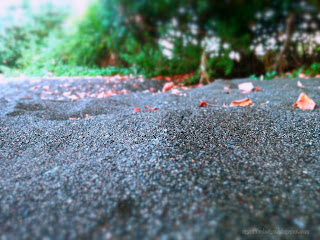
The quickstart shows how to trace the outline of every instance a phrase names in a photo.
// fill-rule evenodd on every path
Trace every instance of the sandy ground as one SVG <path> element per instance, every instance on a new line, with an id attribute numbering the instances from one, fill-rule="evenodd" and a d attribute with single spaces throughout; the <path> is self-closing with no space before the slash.
<path id="1" fill-rule="evenodd" d="M 58 78 L 54 79 L 11 80 L 0 83 L 0 239 L 200 239 L 320 239 L 320 233 L 320 156 L 320 79 L 299 80 L 305 85 L 304 89 L 297 87 L 297 79 L 280 79 L 269 81 L 257 81 L 246 79 L 227 81 L 219 80 L 209 85 L 189 90 L 176 89 L 161 93 L 164 82 L 139 79 L 109 81 L 105 78 L 83 79 Z M 313 111 L 301 110 L 292 106 L 303 91 L 319 105 Z M 250 81 L 262 90 L 242 95 L 236 86 L 240 83 Z M 230 102 L 247 97 L 255 104 L 249 107 L 229 107 Z M 207 101 L 208 107 L 198 107 L 201 101 Z M 150 112 L 145 106 L 159 109 Z M 140 108 L 139 112 L 133 113 L 134 108 Z M 223 90 L 228 84 L 231 90 Z"/>

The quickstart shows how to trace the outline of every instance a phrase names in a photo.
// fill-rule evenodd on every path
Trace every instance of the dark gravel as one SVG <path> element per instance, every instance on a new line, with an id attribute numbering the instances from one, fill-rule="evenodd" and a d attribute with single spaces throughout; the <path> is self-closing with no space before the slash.
<path id="1" fill-rule="evenodd" d="M 93 89 L 97 85 L 106 83 L 102 79 L 90 80 L 76 80 L 61 79 L 38 82 L 22 81 L 0 84 L 0 239 L 161 239 L 320 239 L 320 114 L 320 107 L 312 111 L 304 111 L 292 106 L 302 91 L 320 105 L 320 79 L 300 80 L 307 87 L 303 89 L 297 87 L 297 79 L 289 80 L 253 81 L 253 85 L 261 87 L 261 91 L 241 94 L 236 84 L 252 80 L 217 81 L 207 86 L 183 92 L 186 96 L 177 96 L 170 92 L 154 94 L 150 92 L 136 92 L 99 99 L 88 97 L 75 101 L 54 99 L 65 90 L 60 84 L 75 84 L 82 89 Z M 221 107 L 244 97 L 249 97 L 256 105 L 249 107 Z M 53 99 L 44 99 L 42 93 L 32 88 L 37 85 L 48 86 L 54 90 Z M 280 234 L 244 234 L 254 230 L 285 230 Z M 145 81 L 143 91 L 152 87 L 162 89 L 162 83 Z M 198 108 L 201 99 L 209 103 L 208 107 Z M 231 83 L 231 94 L 227 94 L 223 87 Z M 151 112 L 145 110 L 145 106 L 160 108 Z M 135 107 L 141 108 L 141 112 L 131 113 Z M 296 234 L 306 229 L 308 234 Z M 75 122 L 68 118 L 79 118 Z M 92 117 L 85 118 L 86 113 Z M 260 104 L 269 101 L 265 106 Z"/>

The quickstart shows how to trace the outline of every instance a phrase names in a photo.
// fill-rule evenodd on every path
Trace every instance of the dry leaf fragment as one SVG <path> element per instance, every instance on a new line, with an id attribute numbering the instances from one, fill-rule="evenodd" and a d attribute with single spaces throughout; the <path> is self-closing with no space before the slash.
<path id="1" fill-rule="evenodd" d="M 43 90 L 46 91 L 50 90 L 50 86 L 43 86 Z"/>
<path id="2" fill-rule="evenodd" d="M 208 104 L 204 101 L 202 101 L 199 106 L 200 107 L 208 106 L 206 105 Z"/>
<path id="3" fill-rule="evenodd" d="M 172 89 L 171 93 L 174 95 L 182 96 L 186 97 L 187 95 L 186 94 L 181 92 L 180 90 L 176 89 Z"/>
<path id="4" fill-rule="evenodd" d="M 298 100 L 292 105 L 295 107 L 297 107 L 304 110 L 312 110 L 314 109 L 316 104 L 315 103 L 315 102 L 304 93 L 301 93 L 299 96 Z"/>
<path id="5" fill-rule="evenodd" d="M 305 88 L 305 86 L 299 81 L 297 81 L 297 86 L 301 88 Z"/>
<path id="6" fill-rule="evenodd" d="M 157 108 L 152 108 L 149 106 L 144 107 L 148 110 L 146 111 L 154 111 L 159 109 Z"/>
<path id="7" fill-rule="evenodd" d="M 240 93 L 250 93 L 254 88 L 253 84 L 251 83 L 253 82 L 246 82 L 244 83 L 238 84 L 238 88 L 241 90 L 244 90 Z"/>
<path id="8" fill-rule="evenodd" d="M 262 103 L 259 104 L 261 105 L 265 105 L 269 103 L 269 101 Z"/>
<path id="9" fill-rule="evenodd" d="M 74 95 L 69 96 L 69 98 L 71 101 L 75 101 L 80 99 L 80 97 L 77 97 L 79 96 L 72 94 Z"/>
<path id="10" fill-rule="evenodd" d="M 300 78 L 309 78 L 303 73 L 301 73 L 297 76 Z"/>
<path id="11" fill-rule="evenodd" d="M 133 113 L 135 113 L 141 110 L 139 109 L 141 108 L 136 108 L 138 107 L 134 108 Z"/>
<path id="12" fill-rule="evenodd" d="M 70 118 L 68 119 L 72 121 L 77 120 L 77 118 Z"/>
<path id="13" fill-rule="evenodd" d="M 230 103 L 230 106 L 249 106 L 253 104 L 251 100 L 248 98 L 244 98 L 246 99 L 237 100 Z"/>
<path id="14" fill-rule="evenodd" d="M 168 82 L 170 83 L 166 83 L 163 87 L 162 92 L 164 92 L 168 91 L 173 88 L 174 84 L 173 82 Z"/>
<path id="15" fill-rule="evenodd" d="M 255 90 L 257 92 L 261 90 L 261 88 L 260 87 L 256 87 Z"/>

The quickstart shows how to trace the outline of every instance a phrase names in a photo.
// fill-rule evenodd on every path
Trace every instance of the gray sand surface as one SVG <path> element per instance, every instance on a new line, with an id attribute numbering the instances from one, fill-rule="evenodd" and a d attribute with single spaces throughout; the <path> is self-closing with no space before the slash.
<path id="1" fill-rule="evenodd" d="M 82 79 L 72 80 L 66 79 L 35 81 L 14 81 L 0 83 L 0 239 L 182 239 L 320 239 L 320 79 L 299 80 L 305 85 L 304 89 L 297 87 L 297 79 L 280 79 L 269 81 L 258 81 L 246 79 L 227 81 L 219 80 L 209 85 L 182 92 L 185 96 L 176 95 L 171 92 L 156 93 L 163 85 L 158 82 L 146 82 L 144 88 L 131 88 L 131 93 L 103 98 L 86 97 L 75 101 L 59 98 L 65 90 L 62 84 L 74 85 L 86 91 L 105 84 L 102 79 L 90 80 Z M 292 106 L 303 91 L 319 105 L 313 111 L 301 110 Z M 241 94 L 237 87 L 238 83 L 250 81 L 257 87 L 261 87 L 261 91 Z M 231 101 L 249 97 L 255 104 L 250 107 L 222 107 Z M 254 230 L 283 230 L 282 234 L 249 234 Z M 46 85 L 55 92 L 47 96 L 40 91 Z M 155 111 L 146 111 L 145 106 L 160 108 Z M 209 106 L 200 108 L 199 104 L 203 99 Z M 231 94 L 227 94 L 223 87 L 230 85 Z M 132 114 L 134 107 L 139 107 L 142 111 Z M 154 86 L 157 90 L 140 92 Z M 125 87 L 130 90 L 130 81 Z"/>

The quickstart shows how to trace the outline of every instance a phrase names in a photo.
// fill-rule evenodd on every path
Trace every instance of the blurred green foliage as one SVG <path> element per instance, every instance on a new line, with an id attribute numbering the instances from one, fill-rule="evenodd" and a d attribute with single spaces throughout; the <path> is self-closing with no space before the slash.
<path id="1" fill-rule="evenodd" d="M 26 7 L 26 21 L 19 25 L 13 23 L 2 28 L 6 34 L 0 39 L 0 60 L 2 65 L 0 70 L 12 74 L 18 74 L 22 72 L 28 75 L 104 75 L 120 73 L 124 74 L 167 75 L 194 72 L 194 76 L 185 82 L 192 84 L 199 81 L 201 53 L 206 50 L 208 58 L 205 68 L 211 79 L 222 77 L 246 77 L 251 74 L 252 79 L 263 74 L 264 79 L 270 79 L 278 75 L 276 71 L 270 70 L 276 61 L 276 56 L 282 47 L 283 41 L 277 40 L 274 47 L 270 48 L 268 40 L 280 36 L 285 29 L 286 18 L 290 12 L 298 15 L 307 9 L 308 13 L 313 14 L 317 12 L 318 6 L 316 2 L 310 1 L 303 7 L 298 0 L 264 0 L 260 1 L 252 0 L 215 1 L 203 0 L 166 0 L 156 1 L 140 0 L 136 1 L 126 0 L 94 0 L 84 15 L 78 18 L 69 18 L 70 25 L 63 27 L 63 23 L 66 19 L 66 13 L 53 7 L 36 14 Z M 309 66 L 302 69 L 315 76 L 320 70 L 318 64 L 312 64 L 320 61 L 319 51 L 311 53 L 310 57 L 306 51 L 296 50 L 307 48 L 300 42 L 297 46 L 293 42 L 287 65 L 288 70 L 299 69 L 302 65 Z M 265 46 L 267 52 L 264 56 L 256 57 L 254 47 L 259 44 Z M 239 54 L 239 60 L 229 58 L 231 52 Z M 301 23 L 302 17 L 295 18 L 297 26 Z M 213 38 L 219 38 L 217 43 L 209 42 Z M 256 17 L 260 14 L 267 18 Z M 216 49 L 211 48 L 216 43 Z M 168 44 L 163 44 L 164 39 Z M 315 49 L 320 47 L 315 45 Z"/>
<path id="2" fill-rule="evenodd" d="M 66 12 L 61 9 L 53 8 L 50 4 L 42 6 L 40 9 L 36 10 L 32 9 L 27 3 L 20 10 L 24 13 L 20 13 L 18 17 L 14 17 L 14 14 L 10 12 L 17 9 L 11 9 L 8 14 L 0 19 L 0 65 L 2 68 L 15 67 L 19 66 L 19 61 L 24 54 L 36 46 L 41 46 L 50 32 L 60 28 L 66 17 Z"/>

